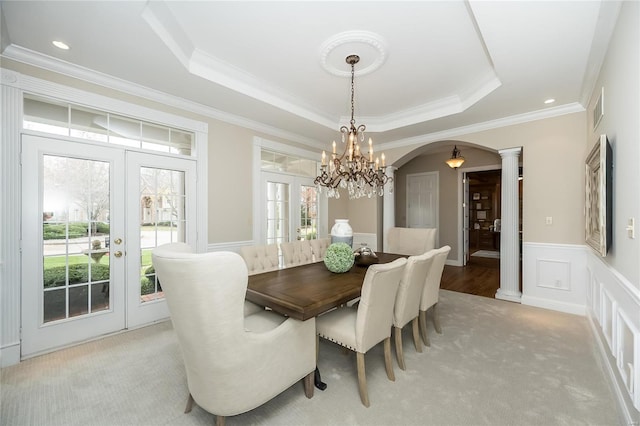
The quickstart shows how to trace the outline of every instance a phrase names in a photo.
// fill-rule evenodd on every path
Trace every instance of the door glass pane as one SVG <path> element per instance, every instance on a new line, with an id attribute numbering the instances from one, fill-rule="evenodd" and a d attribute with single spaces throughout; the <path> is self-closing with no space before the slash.
<path id="1" fill-rule="evenodd" d="M 109 293 L 110 277 L 109 258 L 110 166 L 108 162 L 48 155 L 43 156 L 43 229 L 43 323 L 89 314 L 109 309 L 110 304 Z M 93 294 L 96 288 L 100 288 L 99 294 Z"/>
<path id="2" fill-rule="evenodd" d="M 143 303 L 164 298 L 160 282 L 157 280 L 151 260 L 151 253 L 154 247 L 171 242 L 186 242 L 185 196 L 185 173 L 181 171 L 154 168 L 140 167 L 140 227 L 141 249 L 140 296 Z"/>
<path id="3" fill-rule="evenodd" d="M 316 186 L 312 186 L 300 185 L 300 229 L 298 238 L 302 240 L 318 239 L 317 232 L 318 219 L 317 216 L 318 206 L 317 199 L 318 199 Z"/>
<path id="4" fill-rule="evenodd" d="M 288 214 L 289 210 L 289 185 L 285 183 L 271 182 L 267 182 L 267 195 L 266 199 L 267 217 L 267 244 L 280 244 L 278 243 L 289 241 L 289 218 Z"/>

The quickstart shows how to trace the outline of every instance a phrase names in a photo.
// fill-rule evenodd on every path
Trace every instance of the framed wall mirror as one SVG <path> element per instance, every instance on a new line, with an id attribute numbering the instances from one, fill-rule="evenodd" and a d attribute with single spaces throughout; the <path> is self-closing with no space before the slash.
<path id="1" fill-rule="evenodd" d="M 602 134 L 586 159 L 586 200 L 585 231 L 586 243 L 596 251 L 600 256 L 605 257 L 611 245 L 612 235 L 612 166 L 612 149 L 607 136 Z"/>

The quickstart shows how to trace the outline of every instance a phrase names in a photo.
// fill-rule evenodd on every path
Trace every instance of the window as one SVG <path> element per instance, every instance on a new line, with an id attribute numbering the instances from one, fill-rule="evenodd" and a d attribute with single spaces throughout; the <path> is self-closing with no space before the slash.
<path id="1" fill-rule="evenodd" d="M 194 133 L 153 123 L 135 119 L 90 108 L 26 94 L 24 100 L 23 129 L 52 134 L 66 136 L 98 142 L 113 144 L 151 151 L 191 156 L 195 137 Z"/>

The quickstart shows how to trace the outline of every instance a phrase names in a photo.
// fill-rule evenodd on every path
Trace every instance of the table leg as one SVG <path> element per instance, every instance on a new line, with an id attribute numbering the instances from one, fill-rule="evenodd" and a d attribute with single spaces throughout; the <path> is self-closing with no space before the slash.
<path id="1" fill-rule="evenodd" d="M 314 381 L 315 387 L 320 390 L 323 391 L 327 388 L 327 384 L 323 382 L 322 383 L 320 372 L 317 366 L 315 370 Z"/>

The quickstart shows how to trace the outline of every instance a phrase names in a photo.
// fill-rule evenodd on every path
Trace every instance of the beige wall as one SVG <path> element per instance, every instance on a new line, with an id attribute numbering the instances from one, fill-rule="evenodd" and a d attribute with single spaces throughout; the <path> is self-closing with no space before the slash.
<path id="1" fill-rule="evenodd" d="M 586 138 L 586 113 L 574 113 L 567 115 L 458 136 L 456 140 L 495 150 L 517 147 L 523 147 L 521 159 L 523 167 L 523 240 L 529 242 L 538 242 L 572 244 L 584 244 L 584 238 L 584 145 Z M 404 157 L 413 151 L 421 151 L 419 146 L 386 150 L 390 162 L 405 161 Z M 546 225 L 544 219 L 550 215 L 553 219 L 553 225 Z M 463 147 L 464 155 L 470 162 L 471 158 Z"/>
<path id="2" fill-rule="evenodd" d="M 450 151 L 420 155 L 399 168 L 395 173 L 396 187 L 395 224 L 402 227 L 406 227 L 406 185 L 407 175 L 428 172 L 437 172 L 439 181 L 439 233 L 438 238 L 440 246 L 448 245 L 452 248 L 449 260 L 457 260 L 459 244 L 458 226 L 459 206 L 459 187 L 458 170 L 451 169 L 445 162 L 450 156 Z M 468 147 L 462 147 L 462 155 L 466 158 L 462 169 L 493 165 L 501 166 L 500 156 L 495 152 Z"/>
<path id="3" fill-rule="evenodd" d="M 592 93 L 588 109 L 589 120 L 584 124 L 588 134 L 580 151 L 583 162 L 595 143 L 599 135 L 606 134 L 611 144 L 613 152 L 613 234 L 612 247 L 604 260 L 629 280 L 636 288 L 640 288 L 640 192 L 640 123 L 640 3 L 626 1 L 622 4 L 616 28 L 614 32 L 597 82 Z M 604 115 L 597 128 L 593 129 L 592 110 L 601 92 L 604 87 Z M 635 218 L 636 237 L 632 239 L 628 237 L 626 229 L 629 218 Z"/>

